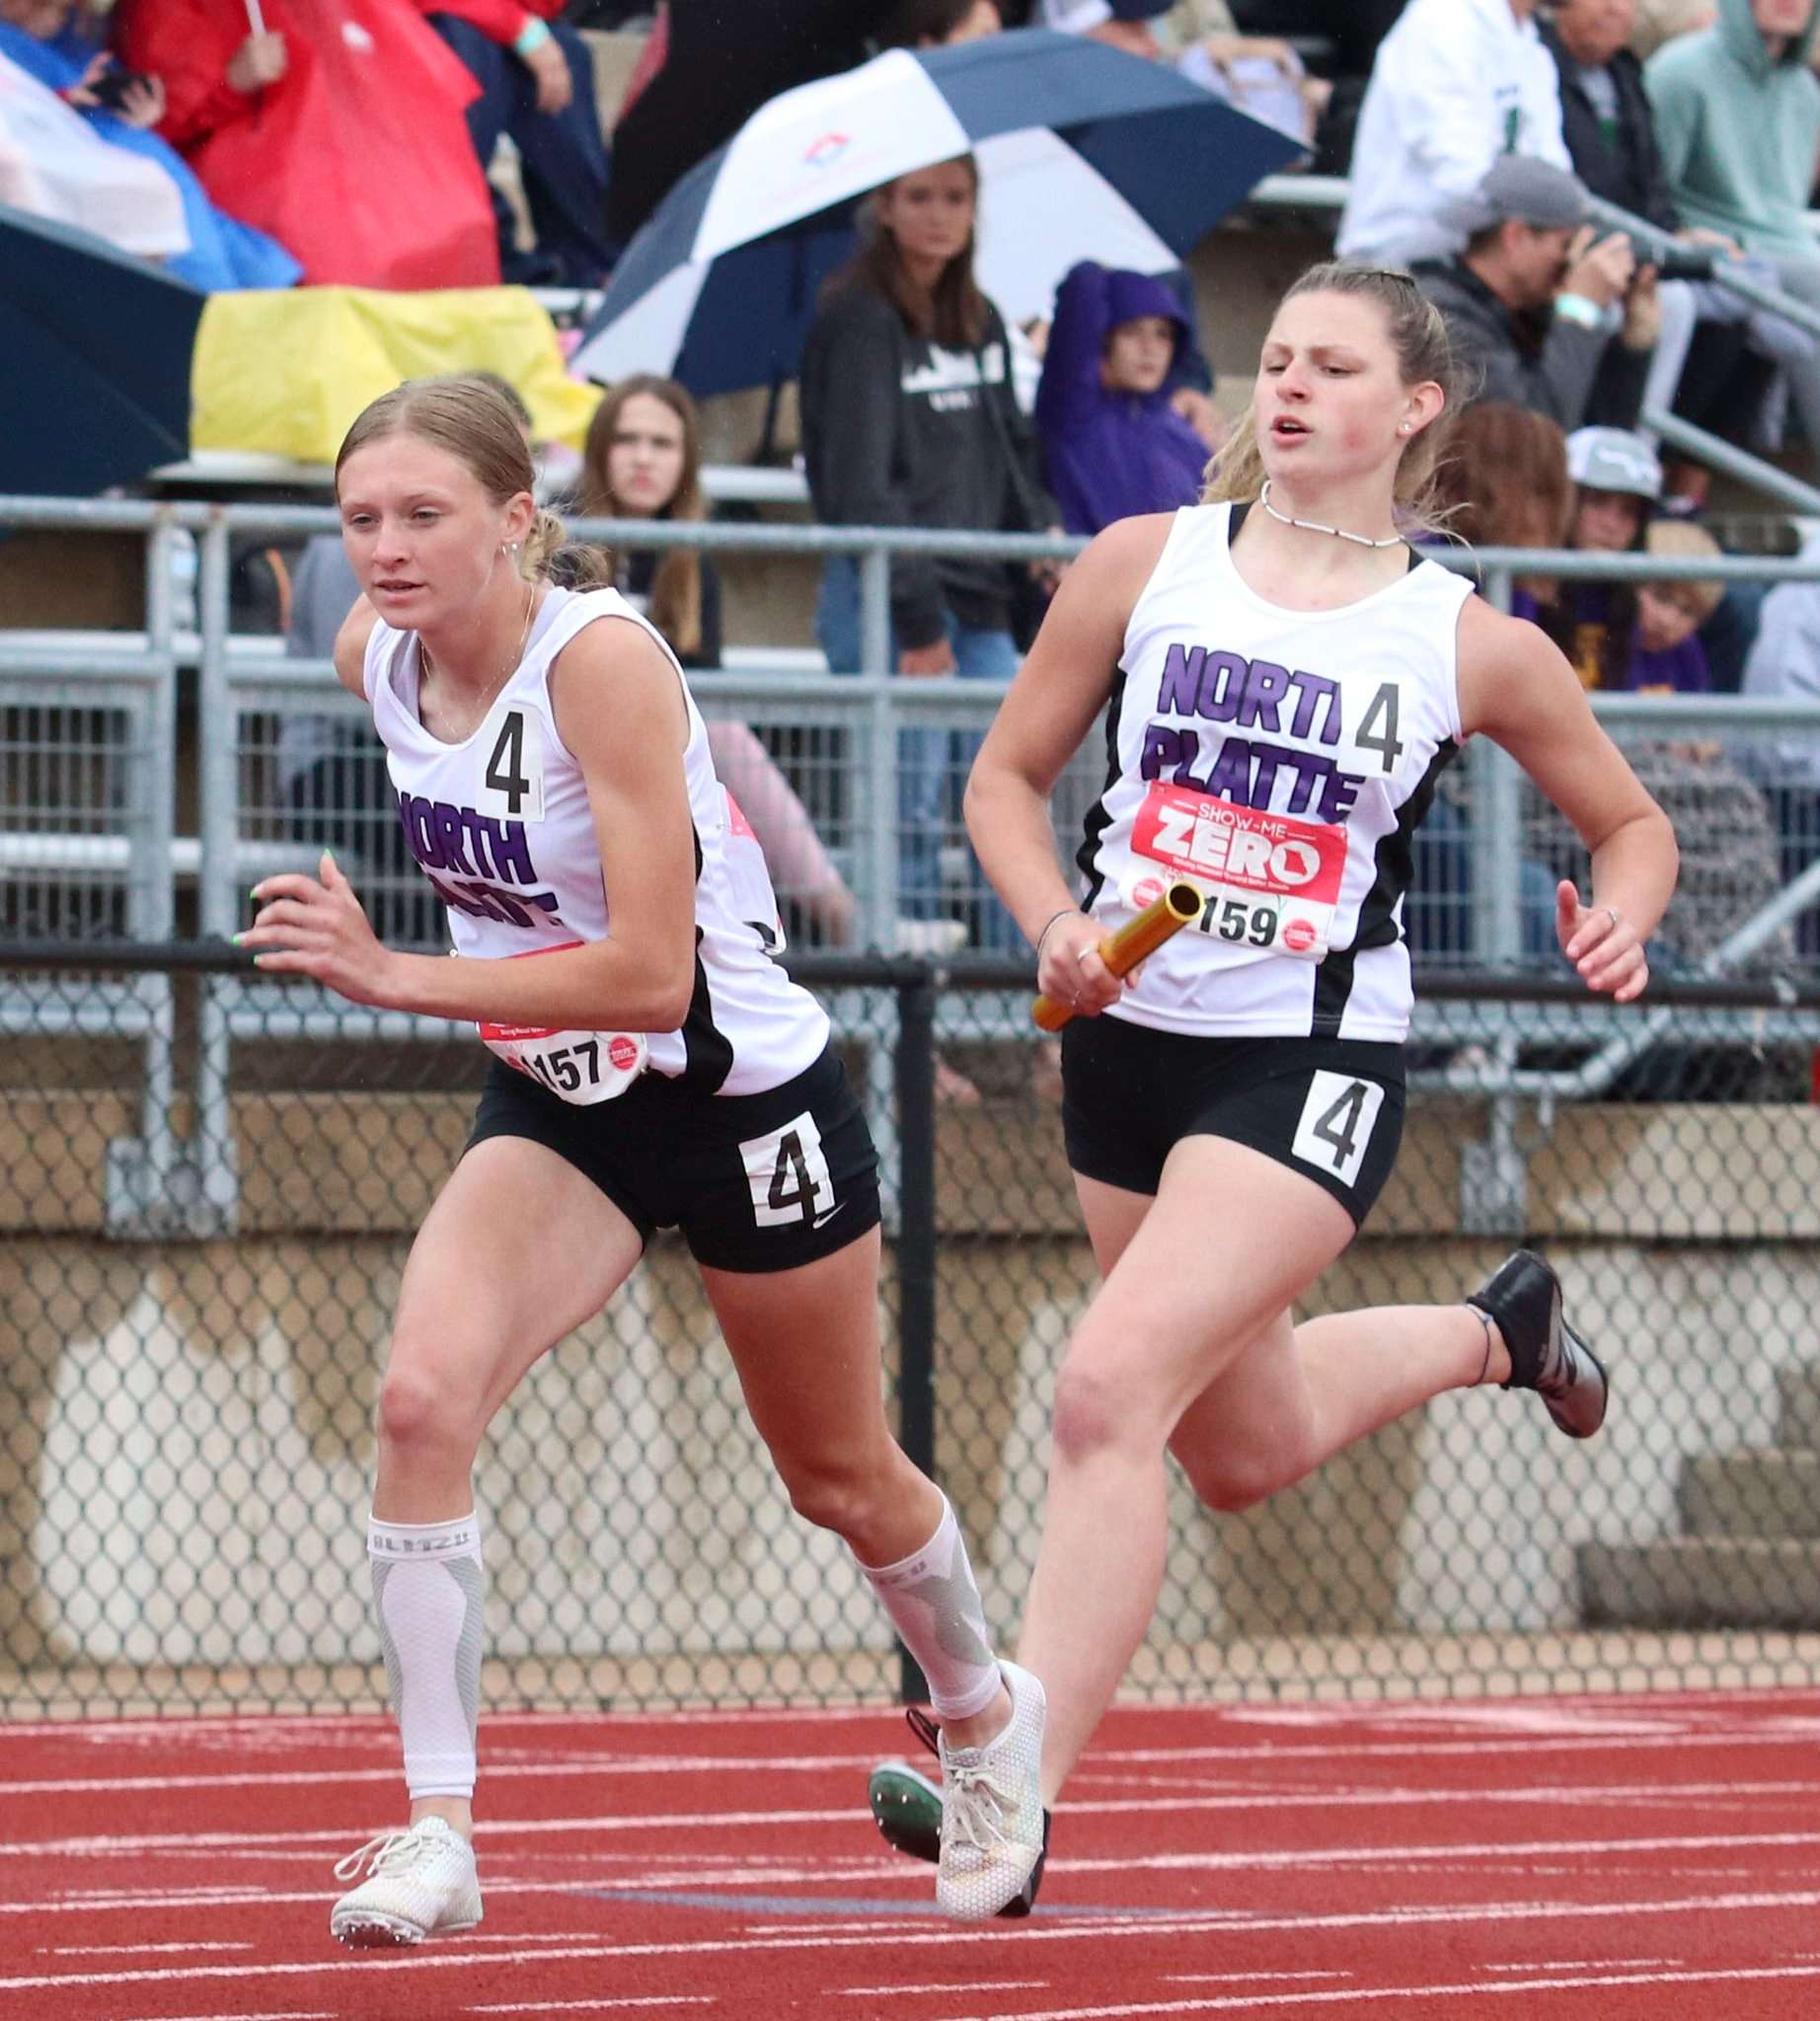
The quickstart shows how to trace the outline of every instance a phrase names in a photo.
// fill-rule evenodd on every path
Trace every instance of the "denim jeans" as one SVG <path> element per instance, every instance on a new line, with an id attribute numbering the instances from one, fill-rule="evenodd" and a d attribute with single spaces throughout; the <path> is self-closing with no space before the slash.
<path id="1" fill-rule="evenodd" d="M 918 728 L 899 731 L 897 757 L 898 896 L 901 915 L 915 920 L 944 917 L 942 851 L 950 837 L 965 843 L 959 820 L 959 795 L 982 737 L 974 731 Z M 833 672 L 844 675 L 859 672 L 861 653 L 860 566 L 852 557 L 836 556 L 825 562 L 815 621 L 817 637 Z M 947 612 L 944 625 L 962 680 L 1008 681 L 1019 670 L 1020 654 L 1009 631 L 968 628 Z M 968 895 L 964 904 L 974 943 L 1005 954 L 1022 947 L 1022 936 L 990 889 L 969 852 Z M 888 647 L 893 667 L 900 650 L 894 630 Z"/>

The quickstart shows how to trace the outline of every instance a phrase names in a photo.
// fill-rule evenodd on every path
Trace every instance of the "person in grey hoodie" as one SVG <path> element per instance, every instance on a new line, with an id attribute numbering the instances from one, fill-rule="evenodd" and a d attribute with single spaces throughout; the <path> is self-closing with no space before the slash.
<path id="1" fill-rule="evenodd" d="M 1009 337 L 1001 314 L 979 289 L 973 272 L 979 174 L 971 155 L 908 173 L 874 192 L 865 208 L 859 251 L 824 288 L 799 369 L 800 424 L 807 479 L 816 516 L 823 524 L 1037 532 L 1057 525 L 1055 508 L 1039 481 L 1034 433 L 1014 397 Z M 892 558 L 890 662 L 897 675 L 1007 681 L 1021 660 L 1013 633 L 1013 581 L 1007 564 L 998 560 L 902 554 Z M 903 915 L 914 922 L 946 917 L 940 848 L 954 824 L 953 787 L 969 766 L 976 738 L 919 726 L 900 733 L 898 751 L 899 881 Z M 816 634 L 835 674 L 859 672 L 862 654 L 859 569 L 853 559 L 834 555 L 825 565 L 816 616 Z M 982 887 L 976 905 L 980 938 L 999 949 L 1015 944 L 1015 928 Z"/>
<path id="2" fill-rule="evenodd" d="M 1683 220 L 1723 235 L 1774 265 L 1782 288 L 1803 301 L 1820 307 L 1820 254 L 1803 221 L 1820 148 L 1820 83 L 1806 65 L 1816 27 L 1816 0 L 1719 0 L 1718 20 L 1711 28 L 1668 41 L 1649 59 L 1644 71 L 1662 161 Z M 1808 441 L 1820 451 L 1820 352 L 1783 358 L 1790 392 Z"/>

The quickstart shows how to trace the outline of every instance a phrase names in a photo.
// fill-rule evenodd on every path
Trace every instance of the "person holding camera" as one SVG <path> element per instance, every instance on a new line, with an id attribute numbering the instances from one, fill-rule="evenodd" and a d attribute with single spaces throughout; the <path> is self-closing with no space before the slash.
<path id="1" fill-rule="evenodd" d="M 1655 267 L 1638 263 L 1633 246 L 1623 232 L 1600 236 L 1588 222 L 1589 192 L 1573 175 L 1541 160 L 1505 154 L 1455 216 L 1466 237 L 1465 249 L 1453 260 L 1417 262 L 1411 270 L 1422 291 L 1441 313 L 1479 399 L 1510 402 L 1543 412 L 1568 431 L 1592 420 L 1634 426 L 1660 323 Z"/>

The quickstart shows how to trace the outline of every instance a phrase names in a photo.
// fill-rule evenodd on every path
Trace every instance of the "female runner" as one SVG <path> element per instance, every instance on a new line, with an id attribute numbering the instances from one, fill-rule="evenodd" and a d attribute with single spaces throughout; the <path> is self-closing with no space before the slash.
<path id="1" fill-rule="evenodd" d="M 1446 327 L 1406 275 L 1330 263 L 1305 273 L 1280 305 L 1262 350 L 1249 424 L 1234 433 L 1199 506 L 1116 522 L 1076 561 L 976 760 L 967 796 L 968 830 L 989 877 L 1037 951 L 1039 988 L 1076 1011 L 1063 1039 L 1064 1138 L 1103 1285 L 1074 1334 L 1058 1379 L 1043 1534 L 1012 1685 L 1021 1717 L 982 1756 L 1000 1796 L 1001 1876 L 1026 1906 L 1041 1866 L 1048 1813 L 1147 1631 L 1165 1571 L 1167 1452 L 1212 1509 L 1240 1510 L 1302 1478 L 1332 1454 L 1444 1390 L 1487 1382 L 1538 1391 L 1563 1433 L 1589 1437 L 1605 1416 L 1606 1371 L 1562 1320 L 1558 1281 L 1542 1257 L 1520 1250 L 1461 1305 L 1356 1311 L 1294 1324 L 1292 1308 L 1350 1242 L 1390 1173 L 1403 1124 L 1411 973 L 1401 922 L 1413 835 L 1441 771 L 1470 735 L 1491 735 L 1573 823 L 1592 854 L 1592 903 L 1558 885 L 1555 929 L 1588 988 L 1630 1003 L 1648 979 L 1644 944 L 1673 891 L 1678 857 L 1670 826 L 1592 715 L 1577 677 L 1543 633 L 1480 602 L 1465 579 L 1412 551 L 1451 389 Z M 1104 708 L 1108 766 L 1070 882 L 1055 859 L 1047 802 L 1051 786 Z M 1097 946 L 1176 876 L 1200 885 L 1206 910 L 1120 986 Z M 874 1774 L 874 1815 L 907 1849 L 925 1849 L 882 1802 Z M 943 1844 L 968 1828 L 944 1790 Z"/>
<path id="2" fill-rule="evenodd" d="M 951 1508 L 895 1445 L 882 1410 L 876 1312 L 880 1236 L 874 1151 L 817 1004 L 772 961 L 777 907 L 757 845 L 732 817 L 679 666 L 657 634 L 613 590 L 572 593 L 548 580 L 561 524 L 535 507 L 525 438 L 504 402 L 487 386 L 454 379 L 409 382 L 366 409 L 342 444 L 336 475 L 345 545 L 364 594 L 336 646 L 340 678 L 371 704 L 411 850 L 447 906 L 456 957 L 394 952 L 377 941 L 347 881 L 326 854 L 319 874 L 265 878 L 255 925 L 239 937 L 264 969 L 312 976 L 353 1002 L 472 1021 L 493 1055 L 469 1145 L 413 1243 L 379 1401 L 378 1467 L 369 1535 L 374 1608 L 404 1750 L 410 1821 L 347 1857 L 330 1927 L 349 1946 L 405 1945 L 481 1919 L 471 1839 L 483 1618 L 482 1538 L 470 1472 L 485 1430 L 536 1359 L 602 1307 L 632 1272 L 653 1228 L 678 1225 L 695 1255 L 751 1411 L 798 1513 L 845 1537 L 925 1675 L 967 1780 L 968 1749 L 1012 1710 Z M 964 1897 L 984 1856 L 958 1842 L 942 1882 Z"/>

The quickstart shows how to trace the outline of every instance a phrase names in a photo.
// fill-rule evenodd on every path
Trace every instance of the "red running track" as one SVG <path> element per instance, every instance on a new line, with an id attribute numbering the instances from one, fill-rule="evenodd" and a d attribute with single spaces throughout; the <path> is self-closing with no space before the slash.
<path id="1" fill-rule="evenodd" d="M 394 1736 L 381 1720 L 241 1719 L 0 1728 L 0 2021 L 408 2021 L 492 2016 L 872 2021 L 1097 2021 L 1109 2016 L 1503 2018 L 1507 2021 L 1808 2021 L 1820 2006 L 1820 1693 L 1781 1691 L 1360 1707 L 1289 1706 L 1116 1711 L 1059 1814 L 1038 1913 L 1024 1924 L 948 1925 L 931 1912 L 928 1871 L 887 1852 L 863 1809 L 865 1768 L 903 1732 L 888 1711 L 492 1719 L 483 1727 L 482 1926 L 407 1953 L 345 1954 L 327 1937 L 333 1861 L 400 1814 Z"/>

